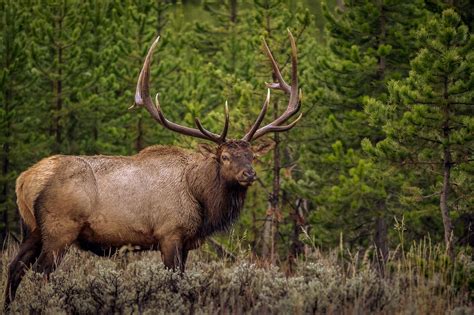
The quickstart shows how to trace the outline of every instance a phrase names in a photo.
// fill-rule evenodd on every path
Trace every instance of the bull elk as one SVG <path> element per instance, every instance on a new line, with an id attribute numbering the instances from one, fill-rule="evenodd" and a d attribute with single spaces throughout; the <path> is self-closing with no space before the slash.
<path id="1" fill-rule="evenodd" d="M 134 104 L 144 107 L 158 124 L 174 132 L 214 142 L 215 146 L 200 144 L 196 152 L 173 146 L 151 146 L 132 156 L 75 156 L 55 155 L 42 160 L 21 174 L 16 181 L 17 202 L 21 217 L 28 228 L 29 232 L 9 266 L 5 298 L 5 307 L 12 301 L 26 268 L 32 266 L 34 270 L 48 274 L 57 266 L 66 248 L 73 244 L 97 254 L 102 254 L 125 245 L 137 245 L 144 249 L 159 248 L 165 267 L 184 270 L 188 251 L 196 248 L 212 233 L 226 229 L 238 216 L 243 207 L 247 189 L 257 177 L 252 165 L 254 157 L 262 154 L 269 149 L 269 145 L 251 146 L 252 141 L 270 132 L 284 132 L 295 126 L 301 116 L 287 126 L 283 124 L 299 111 L 300 101 L 297 73 L 297 51 L 294 38 L 289 31 L 291 47 L 291 84 L 286 83 L 268 45 L 264 42 L 264 50 L 271 64 L 275 82 L 267 84 L 268 92 L 262 108 L 255 122 L 241 140 L 226 139 L 229 123 L 229 109 L 225 104 L 225 123 L 221 134 L 212 133 L 204 128 L 199 119 L 195 119 L 197 129 L 179 125 L 166 119 L 157 97 L 154 103 L 149 93 L 150 66 L 151 58 L 160 37 L 154 41 L 147 54 L 138 79 Z M 286 110 L 270 124 L 260 127 L 270 101 L 270 89 L 280 90 L 290 96 Z"/>

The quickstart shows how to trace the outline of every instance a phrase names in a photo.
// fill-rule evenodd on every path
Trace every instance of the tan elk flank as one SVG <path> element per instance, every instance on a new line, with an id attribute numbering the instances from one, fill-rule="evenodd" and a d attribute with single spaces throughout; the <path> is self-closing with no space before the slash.
<path id="1" fill-rule="evenodd" d="M 226 103 L 225 110 L 225 125 L 220 135 L 207 131 L 196 118 L 197 129 L 179 125 L 166 119 L 157 98 L 153 103 L 149 92 L 150 66 L 152 55 L 159 38 L 154 41 L 148 52 L 138 79 L 135 100 L 136 105 L 143 106 L 160 125 L 178 133 L 214 142 L 216 146 L 200 144 L 196 152 L 173 146 L 151 146 L 132 156 L 73 156 L 55 155 L 42 160 L 21 174 L 17 179 L 16 190 L 19 212 L 29 231 L 29 235 L 23 242 L 16 257 L 10 262 L 5 298 L 5 307 L 12 301 L 26 268 L 32 265 L 34 270 L 48 274 L 57 266 L 66 248 L 74 244 L 98 254 L 103 254 L 125 245 L 139 246 L 144 249 L 159 248 L 165 267 L 184 270 L 188 251 L 196 248 L 212 233 L 226 229 L 238 216 L 243 207 L 247 189 L 257 177 L 252 165 L 255 157 L 269 150 L 269 145 L 251 146 L 251 142 L 269 132 L 281 132 L 291 129 L 302 116 L 287 126 L 283 124 L 299 111 L 300 103 L 297 74 L 297 54 L 295 40 L 289 31 L 291 47 L 291 84 L 286 83 L 270 50 L 264 41 L 264 48 L 272 66 L 275 83 L 268 84 L 268 93 L 261 111 L 253 125 L 241 140 L 226 139 L 229 123 L 229 111 Z M 290 96 L 285 112 L 271 123 L 260 128 L 270 100 L 270 89 L 281 90 Z"/>

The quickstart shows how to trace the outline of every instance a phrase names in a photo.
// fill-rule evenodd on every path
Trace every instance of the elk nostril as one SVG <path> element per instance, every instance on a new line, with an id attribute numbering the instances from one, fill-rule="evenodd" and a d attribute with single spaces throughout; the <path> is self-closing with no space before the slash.
<path id="1" fill-rule="evenodd" d="M 254 170 L 247 170 L 243 172 L 243 175 L 247 178 L 253 178 L 257 175 L 256 174 Z"/>

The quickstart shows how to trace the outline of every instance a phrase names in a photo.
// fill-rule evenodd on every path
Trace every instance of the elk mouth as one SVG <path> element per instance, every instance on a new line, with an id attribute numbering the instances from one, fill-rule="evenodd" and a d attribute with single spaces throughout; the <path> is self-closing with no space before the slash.
<path id="1" fill-rule="evenodd" d="M 242 179 L 238 180 L 239 185 L 246 187 L 247 187 L 251 186 L 256 179 L 257 178 L 252 178 L 250 179 Z"/>

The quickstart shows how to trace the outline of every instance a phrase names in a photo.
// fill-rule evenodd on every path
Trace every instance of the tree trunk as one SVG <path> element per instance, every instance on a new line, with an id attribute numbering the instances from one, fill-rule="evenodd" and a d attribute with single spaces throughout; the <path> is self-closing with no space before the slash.
<path id="1" fill-rule="evenodd" d="M 230 21 L 235 24 L 237 22 L 238 10 L 238 1 L 236 0 L 230 0 Z"/>
<path id="2" fill-rule="evenodd" d="M 257 190 L 253 190 L 252 196 L 253 204 L 251 207 L 251 216 L 252 220 L 250 229 L 252 236 L 251 243 L 250 241 L 251 250 L 255 255 L 258 251 L 257 247 L 258 245 L 257 239 L 259 235 L 259 231 L 257 225 L 257 195 Z"/>
<path id="3" fill-rule="evenodd" d="M 265 258 L 269 258 L 272 263 L 276 262 L 275 243 L 275 235 L 278 229 L 277 214 L 279 211 L 280 178 L 280 171 L 281 167 L 280 158 L 280 152 L 279 148 L 280 138 L 278 133 L 274 133 L 273 139 L 275 143 L 275 146 L 273 150 L 273 189 L 269 201 L 269 208 L 265 220 L 263 236 L 262 255 Z M 274 119 L 278 118 L 278 101 L 274 100 Z"/>
<path id="4" fill-rule="evenodd" d="M 388 256 L 388 247 L 387 236 L 388 230 L 386 220 L 382 214 L 385 209 L 385 200 L 378 200 L 378 211 L 379 213 L 375 220 L 374 235 L 374 241 L 376 249 L 376 256 L 377 262 L 379 266 L 379 270 L 383 273 L 386 260 Z M 385 9 L 383 6 L 383 2 L 379 2 L 379 7 L 380 14 L 379 21 L 379 26 L 378 45 L 384 45 L 386 40 L 386 24 Z M 378 78 L 381 82 L 385 79 L 386 63 L 386 58 L 383 56 L 379 56 L 378 63 Z"/>
<path id="5" fill-rule="evenodd" d="M 378 39 L 378 45 L 384 45 L 386 40 L 386 20 L 385 13 L 383 5 L 383 3 L 381 3 L 379 9 L 380 10 L 379 27 L 380 29 Z M 385 76 L 386 64 L 386 60 L 385 56 L 379 56 L 378 63 L 378 70 L 379 80 L 383 80 Z"/>
<path id="6" fill-rule="evenodd" d="M 144 120 L 141 114 L 138 114 L 138 118 L 136 126 L 137 131 L 135 141 L 135 150 L 136 152 L 140 152 L 144 147 Z M 144 44 L 144 34 L 143 32 L 138 34 L 138 47 L 142 48 Z M 140 25 L 140 29 L 143 30 L 145 29 L 145 25 L 143 23 Z"/>
<path id="7" fill-rule="evenodd" d="M 137 127 L 137 135 L 135 141 L 135 148 L 136 152 L 140 152 L 144 147 L 143 140 L 144 135 L 143 124 L 143 119 L 140 114 L 139 118 L 138 116 Z"/>
<path id="8" fill-rule="evenodd" d="M 388 229 L 387 224 L 385 219 L 381 214 L 376 218 L 375 227 L 375 232 L 374 241 L 376 249 L 376 256 L 379 269 L 382 274 L 384 273 L 385 265 L 388 255 L 388 236 L 387 238 Z"/>
<path id="9" fill-rule="evenodd" d="M 303 210 L 306 206 L 306 202 L 303 198 L 298 198 L 295 205 L 294 210 L 291 216 L 292 222 L 292 228 L 291 241 L 288 258 L 289 266 L 289 272 L 292 273 L 294 268 L 296 258 L 302 254 L 304 250 L 304 243 L 298 238 L 302 231 L 302 227 L 305 225 L 304 212 Z"/>
<path id="10" fill-rule="evenodd" d="M 61 121 L 63 100 L 62 91 L 62 84 L 63 86 L 62 77 L 63 51 L 63 48 L 60 42 L 56 50 L 56 55 L 58 62 L 58 79 L 54 81 L 53 85 L 54 101 L 54 109 L 55 115 L 53 119 L 53 131 L 55 140 L 53 150 L 54 153 L 60 153 L 61 149 L 62 139 L 62 130 Z M 58 19 L 57 29 L 59 34 L 58 37 L 61 38 L 62 30 L 62 18 Z"/>
<path id="11" fill-rule="evenodd" d="M 272 232 L 273 220 L 273 215 L 269 213 L 272 206 L 271 207 L 271 203 L 269 200 L 268 206 L 268 210 L 265 218 L 263 230 L 262 241 L 262 250 L 261 254 L 263 258 L 271 258 L 271 256 L 273 245 L 273 236 Z"/>
<path id="12" fill-rule="evenodd" d="M 164 12 L 163 5 L 167 5 L 161 1 L 163 0 L 158 0 L 157 3 L 157 25 L 156 32 L 157 30 L 157 35 L 160 36 L 162 35 L 162 30 L 165 25 L 166 21 L 165 20 L 165 16 Z"/>
<path id="13" fill-rule="evenodd" d="M 263 258 L 270 258 L 272 264 L 275 260 L 275 243 L 274 243 L 276 231 L 275 215 L 278 210 L 280 183 L 279 177 L 280 167 L 279 138 L 279 134 L 274 132 L 274 138 L 275 146 L 273 150 L 273 190 L 269 198 L 269 205 L 265 219 L 263 235 L 262 254 Z M 268 11 L 265 17 L 266 25 L 266 29 L 269 38 L 271 35 L 271 17 Z M 274 117 L 278 118 L 278 102 L 275 98 L 274 102 Z M 266 3 L 266 9 L 269 10 L 269 3 Z M 275 74 L 273 74 L 273 80 L 275 80 Z"/>
<path id="14" fill-rule="evenodd" d="M 443 96 L 447 104 L 444 108 L 443 112 L 444 120 L 442 132 L 444 148 L 443 149 L 443 182 L 440 197 L 440 206 L 444 228 L 444 236 L 446 247 L 446 252 L 452 260 L 454 260 L 453 233 L 453 227 L 449 212 L 448 199 L 449 201 L 450 179 L 450 175 L 452 164 L 450 141 L 450 107 L 448 101 L 449 96 L 448 91 L 448 78 L 444 78 Z"/>
<path id="15" fill-rule="evenodd" d="M 98 141 L 99 143 L 99 127 L 100 121 L 97 117 L 97 115 L 94 115 L 92 130 L 93 139 L 93 143 L 92 154 L 99 154 Z M 98 52 L 102 50 L 102 41 L 99 33 L 96 28 L 93 28 L 94 36 L 94 41 L 95 51 Z M 101 61 L 93 59 L 90 61 L 89 66 L 94 67 Z M 99 107 L 95 102 L 92 106 L 92 110 L 96 113 L 100 111 Z M 99 89 L 95 83 L 93 90 L 94 95 L 99 95 L 100 93 Z M 97 20 L 94 22 L 98 25 L 103 22 Z"/>
<path id="16" fill-rule="evenodd" d="M 4 107 L 5 126 L 6 130 L 4 135 L 6 139 L 3 145 L 2 172 L 2 180 L 4 181 L 2 189 L 2 194 L 0 197 L 0 201 L 4 206 L 2 215 L 2 219 L 4 226 L 3 230 L 1 232 L 1 239 L 3 242 L 6 238 L 9 230 L 9 205 L 8 201 L 9 191 L 9 181 L 8 177 L 10 170 L 10 139 L 11 135 L 10 104 L 12 97 L 11 88 L 6 87 L 4 94 Z"/>
<path id="17" fill-rule="evenodd" d="M 453 228 L 451 219 L 449 213 L 448 201 L 449 193 L 450 182 L 451 156 L 449 149 L 444 150 L 443 182 L 442 189 L 440 197 L 440 207 L 443 221 L 444 229 L 444 236 L 446 247 L 446 251 L 450 258 L 454 260 L 453 235 Z"/>

